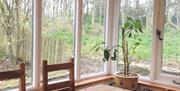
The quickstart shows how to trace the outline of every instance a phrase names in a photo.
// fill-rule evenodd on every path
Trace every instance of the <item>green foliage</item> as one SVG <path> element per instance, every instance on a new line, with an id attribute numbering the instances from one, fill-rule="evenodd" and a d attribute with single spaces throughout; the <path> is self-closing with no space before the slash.
<path id="1" fill-rule="evenodd" d="M 0 47 L 0 59 L 4 58 L 6 56 L 6 52 L 2 49 Z"/>
<path id="2" fill-rule="evenodd" d="M 84 28 L 85 32 L 87 32 L 91 31 L 92 27 L 92 16 L 88 15 L 86 16 L 85 17 L 85 21 L 84 26 L 85 24 Z"/>
<path id="3" fill-rule="evenodd" d="M 43 31 L 43 33 L 42 33 L 44 37 L 50 38 L 50 39 L 63 41 L 65 44 L 69 45 L 73 45 L 73 37 L 74 39 L 73 34 L 70 29 L 69 31 L 68 28 L 64 27 L 61 28 L 59 28 L 58 31 L 53 31 L 51 32 L 47 31 Z"/>
<path id="4" fill-rule="evenodd" d="M 98 51 L 101 50 L 101 48 L 105 47 L 103 46 L 102 46 L 96 49 L 95 45 L 96 46 L 102 45 L 101 44 L 102 42 L 100 41 L 103 41 L 103 34 L 102 34 L 99 36 L 95 35 L 90 32 L 88 33 L 86 33 L 86 34 L 82 36 L 81 43 L 82 47 L 81 48 L 81 52 L 82 56 L 87 56 L 87 55 L 91 56 L 89 55 L 93 56 L 93 55 L 97 57 L 100 56 L 101 56 L 102 52 Z M 96 51 L 91 51 L 94 50 Z"/>
<path id="5" fill-rule="evenodd" d="M 178 33 L 179 31 L 175 29 L 171 28 L 173 27 L 168 26 L 166 27 L 165 28 L 165 32 L 164 37 L 165 35 L 163 42 L 163 58 L 167 59 L 172 58 L 173 58 L 173 59 L 178 57 L 180 53 L 180 51 L 176 49 L 179 49 L 179 46 L 176 45 L 179 45 L 180 35 L 180 33 Z"/>
<path id="6" fill-rule="evenodd" d="M 136 35 L 140 32 L 141 34 L 142 32 L 142 28 L 140 20 L 135 20 L 130 17 L 127 17 L 127 20 L 122 27 L 122 32 L 125 32 L 123 36 L 120 37 L 125 38 L 127 38 L 125 37 L 129 38 L 128 42 L 129 41 L 132 43 L 129 45 L 133 46 L 129 49 L 131 49 L 130 52 L 131 50 L 134 51 L 130 53 L 133 54 L 133 55 L 137 53 L 136 51 L 135 51 L 137 47 L 141 44 L 141 38 Z M 111 48 L 106 47 L 107 48 L 102 48 L 101 44 L 102 45 L 103 44 L 105 46 L 105 42 L 98 42 L 100 43 L 96 43 L 94 47 L 92 48 L 95 49 L 96 52 L 100 50 L 98 49 L 102 49 L 104 54 L 103 57 L 104 55 L 103 60 L 104 62 L 109 60 L 110 57 L 113 60 L 117 60 L 117 56 L 118 50 L 114 47 L 121 47 L 121 49 L 123 45 L 118 45 L 114 46 Z M 111 56 L 110 53 L 112 50 L 113 52 L 113 53 Z M 130 63 L 129 60 L 128 63 Z"/>
<path id="7" fill-rule="evenodd" d="M 137 33 L 140 32 L 142 33 L 142 28 L 141 23 L 139 19 L 135 20 L 134 21 L 131 17 L 127 17 L 127 19 L 123 26 L 121 27 L 122 31 L 128 31 L 127 34 L 128 36 L 129 34 L 129 38 L 131 38 L 134 31 Z M 125 34 L 125 36 L 126 36 L 126 35 Z"/>
<path id="8" fill-rule="evenodd" d="M 131 52 L 135 54 L 136 52 L 135 53 L 136 48 L 140 45 L 141 41 L 141 38 L 138 38 L 138 33 L 140 33 L 138 32 L 143 33 L 142 31 L 142 27 L 139 19 L 135 20 L 137 19 L 132 19 L 131 17 L 127 17 L 127 19 L 125 23 L 124 22 L 124 26 L 123 24 L 121 28 L 122 32 L 122 46 L 123 60 L 125 69 L 124 70 L 124 75 L 128 75 L 129 73 L 129 66 L 130 64 L 129 55 L 132 50 L 134 52 Z M 129 47 L 129 42 L 131 42 L 131 44 Z M 131 38 L 134 41 L 130 41 Z"/>

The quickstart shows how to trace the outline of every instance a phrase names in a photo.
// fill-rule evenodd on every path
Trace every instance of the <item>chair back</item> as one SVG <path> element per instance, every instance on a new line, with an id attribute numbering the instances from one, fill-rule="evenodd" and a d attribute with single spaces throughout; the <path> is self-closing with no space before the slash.
<path id="1" fill-rule="evenodd" d="M 19 77 L 19 90 L 22 91 L 26 91 L 25 75 L 25 65 L 26 64 L 22 63 L 18 66 L 20 66 L 20 69 L 16 70 L 1 72 L 0 73 L 0 81 L 8 80 L 13 79 L 18 79 Z"/>
<path id="2" fill-rule="evenodd" d="M 57 90 L 60 91 L 75 91 L 74 80 L 74 58 L 70 58 L 70 62 L 68 63 L 57 64 L 49 65 L 47 64 L 47 60 L 45 60 L 43 61 L 42 70 L 42 91 L 50 91 L 59 89 Z M 69 70 L 69 79 L 68 81 L 60 82 L 61 83 L 48 84 L 48 72 L 56 71 L 60 71 L 58 70 Z"/>

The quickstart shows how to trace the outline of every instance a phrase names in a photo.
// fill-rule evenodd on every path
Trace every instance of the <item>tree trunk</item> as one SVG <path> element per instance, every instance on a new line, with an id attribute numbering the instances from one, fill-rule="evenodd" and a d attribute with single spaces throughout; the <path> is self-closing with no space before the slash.
<path id="1" fill-rule="evenodd" d="M 92 3 L 93 3 L 93 7 L 91 8 L 93 8 L 91 12 L 92 12 L 92 27 L 94 24 L 95 20 L 95 16 L 96 8 L 97 8 L 95 3 L 98 1 L 93 0 Z"/>
<path id="2" fill-rule="evenodd" d="M 9 2 L 6 0 L 3 1 L 0 1 L 1 6 L 0 7 L 2 8 L 0 8 L 2 15 L 3 22 L 0 22 L 3 26 L 2 29 L 3 27 L 2 31 L 3 29 L 6 33 L 7 39 L 7 52 L 8 58 L 7 60 L 11 62 L 13 66 L 14 65 L 17 63 L 14 61 L 13 48 L 12 42 L 13 30 L 15 25 L 14 20 L 14 9 L 13 5 L 14 7 L 14 2 L 9 1 Z M 5 7 L 8 9 L 3 8 Z"/>
<path id="3" fill-rule="evenodd" d="M 104 11 L 103 7 L 104 8 L 104 6 L 102 5 L 105 5 L 101 3 L 105 3 L 104 2 L 100 0 L 99 3 L 100 1 L 99 6 L 100 4 L 100 8 L 99 12 L 100 12 L 99 16 L 100 20 L 99 18 L 99 24 L 102 25 L 102 11 Z"/>
<path id="4" fill-rule="evenodd" d="M 177 0 L 177 4 L 178 2 L 177 7 L 177 16 L 176 14 L 177 18 L 177 26 L 179 30 L 180 28 L 180 0 Z"/>
<path id="5" fill-rule="evenodd" d="M 89 0 L 86 0 L 87 9 L 86 7 L 87 13 L 87 17 L 89 14 L 89 6 L 88 8 L 89 4 Z"/>
<path id="6" fill-rule="evenodd" d="M 11 61 L 12 63 L 12 65 L 16 65 L 16 61 L 14 59 L 12 45 L 12 40 L 11 35 L 9 35 L 7 36 L 8 40 L 8 50 L 7 48 L 8 52 L 7 50 L 8 54 L 7 52 L 8 56 L 8 61 Z"/>
<path id="7" fill-rule="evenodd" d="M 148 5 L 146 15 L 146 25 L 145 26 L 146 30 L 144 31 L 148 31 L 152 28 L 153 24 L 152 25 L 153 20 L 153 16 L 152 13 L 153 15 L 152 5 L 152 1 L 147 1 Z"/>
<path id="8" fill-rule="evenodd" d="M 125 0 L 125 3 L 123 8 L 121 12 L 122 12 L 122 23 L 124 23 L 127 16 L 127 13 L 129 9 L 128 10 L 129 4 L 129 0 Z"/>
<path id="9" fill-rule="evenodd" d="M 140 15 L 139 14 L 139 0 L 136 0 L 136 17 L 134 18 L 138 19 Z"/>
<path id="10" fill-rule="evenodd" d="M 16 10 L 16 32 L 17 30 L 16 37 L 16 44 L 17 42 L 16 47 L 16 57 L 20 57 L 20 53 L 21 41 L 20 42 L 21 38 L 20 40 L 21 36 L 20 23 L 20 17 L 19 19 L 20 13 L 19 15 L 20 5 L 20 0 L 16 0 L 15 2 L 16 6 L 15 12 Z"/>

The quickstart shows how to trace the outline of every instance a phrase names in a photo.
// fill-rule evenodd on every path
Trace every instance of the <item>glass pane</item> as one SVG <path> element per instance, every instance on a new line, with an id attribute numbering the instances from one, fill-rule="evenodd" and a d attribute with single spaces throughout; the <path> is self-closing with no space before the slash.
<path id="1" fill-rule="evenodd" d="M 70 57 L 73 57 L 73 43 L 74 39 L 73 32 L 73 22 L 75 7 L 75 0 L 43 0 L 42 5 L 43 5 L 42 14 L 42 44 L 41 59 L 44 60 L 48 60 L 48 64 L 53 64 L 66 63 Z M 58 72 L 53 72 L 48 76 L 50 77 L 49 80 L 65 77 L 62 74 L 67 75 L 67 71 L 56 71 Z M 62 75 L 59 75 L 60 74 Z"/>
<path id="2" fill-rule="evenodd" d="M 163 48 L 163 55 L 162 68 L 162 72 L 165 73 L 173 75 L 178 75 L 179 72 L 180 74 L 180 47 L 179 49 L 180 43 L 180 16 L 179 18 L 180 14 L 180 0 L 167 0 L 166 3 L 165 17 L 164 30 Z"/>
<path id="3" fill-rule="evenodd" d="M 106 0 L 83 0 L 83 27 L 82 32 L 81 49 L 81 61 L 80 63 L 81 67 L 81 71 L 80 73 L 84 75 L 101 72 L 104 71 L 104 65 L 102 59 L 102 51 L 95 52 L 91 50 L 97 43 L 104 41 L 104 32 L 105 16 Z"/>
<path id="4" fill-rule="evenodd" d="M 119 28 L 125 21 L 126 17 L 130 17 L 129 16 L 135 19 L 140 19 L 141 21 L 143 33 L 139 33 L 135 36 L 141 40 L 133 39 L 129 39 L 129 48 L 130 48 L 134 45 L 135 41 L 139 41 L 140 43 L 141 44 L 134 49 L 136 50 L 129 50 L 130 69 L 130 72 L 139 74 L 141 76 L 145 77 L 149 77 L 149 72 L 150 74 L 149 68 L 150 70 L 151 52 L 152 32 L 153 24 L 153 0 L 121 0 L 120 13 L 119 24 Z M 119 60 L 121 61 L 118 61 L 118 71 L 123 71 L 123 58 L 122 51 L 119 47 Z M 119 38 L 119 44 L 120 46 L 122 42 L 121 35 L 121 29 L 120 27 Z"/>
<path id="5" fill-rule="evenodd" d="M 53 83 L 57 83 L 70 80 L 69 77 L 69 71 L 67 70 L 59 70 L 57 71 L 49 72 L 48 75 L 48 82 L 49 84 Z"/>
<path id="6" fill-rule="evenodd" d="M 32 84 L 32 62 L 33 64 L 32 57 L 32 31 L 33 33 L 32 26 L 32 0 L 0 0 L 0 71 L 7 71 L 12 70 L 19 69 L 19 64 L 21 63 L 25 63 L 26 69 L 26 82 L 28 85 Z M 18 80 L 9 80 L 5 81 L 0 81 L 0 91 L 2 91 L 18 87 Z"/>

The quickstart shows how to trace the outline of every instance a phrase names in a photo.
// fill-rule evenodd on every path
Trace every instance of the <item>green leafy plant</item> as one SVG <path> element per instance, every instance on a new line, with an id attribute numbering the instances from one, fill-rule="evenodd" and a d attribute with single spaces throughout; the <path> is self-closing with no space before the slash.
<path id="1" fill-rule="evenodd" d="M 130 61 L 128 55 L 130 50 L 134 51 L 139 44 L 140 46 L 140 42 L 138 42 L 142 39 L 137 39 L 137 38 L 136 34 L 140 32 L 140 33 L 144 33 L 142 31 L 142 27 L 139 19 L 135 20 L 137 19 L 132 19 L 131 17 L 127 17 L 127 20 L 121 28 L 122 33 L 121 38 L 122 36 L 122 48 L 123 54 L 124 70 L 124 75 L 128 75 L 129 73 L 129 67 Z M 134 42 L 134 45 L 133 46 L 129 48 L 128 45 L 128 38 L 133 38 L 139 40 L 139 41 Z"/>
<path id="2" fill-rule="evenodd" d="M 95 50 L 95 52 L 100 51 L 98 50 L 103 50 L 103 61 L 105 62 L 109 60 L 110 57 L 112 60 L 117 60 L 117 54 L 118 50 L 113 48 L 115 48 L 116 47 L 120 45 L 117 45 L 111 48 L 106 47 L 105 49 L 104 47 L 106 43 L 101 41 L 102 42 L 98 42 L 91 50 Z M 113 55 L 110 54 L 110 53 L 113 49 Z"/>
<path id="3" fill-rule="evenodd" d="M 138 33 L 143 33 L 142 28 L 142 27 L 141 23 L 139 19 L 134 19 L 130 17 L 127 17 L 126 21 L 121 27 L 121 35 L 122 33 L 121 37 L 122 37 L 121 45 L 116 45 L 110 48 L 108 47 L 103 47 L 101 46 L 107 44 L 104 42 L 100 42 L 96 44 L 93 48 L 94 49 L 96 50 L 94 51 L 100 51 L 98 50 L 102 49 L 104 54 L 103 60 L 104 62 L 109 60 L 109 59 L 113 60 L 117 60 L 117 54 L 118 52 L 117 47 L 123 48 L 122 49 L 123 56 L 124 68 L 124 75 L 129 75 L 129 66 L 130 62 L 129 57 L 128 58 L 129 53 L 135 53 L 135 49 L 140 45 L 141 41 L 140 37 L 137 36 Z M 134 40 L 133 43 L 131 39 L 131 47 L 128 46 L 128 40 L 129 42 L 131 38 L 132 39 Z M 112 50 L 113 52 L 111 56 L 111 54 Z"/>

